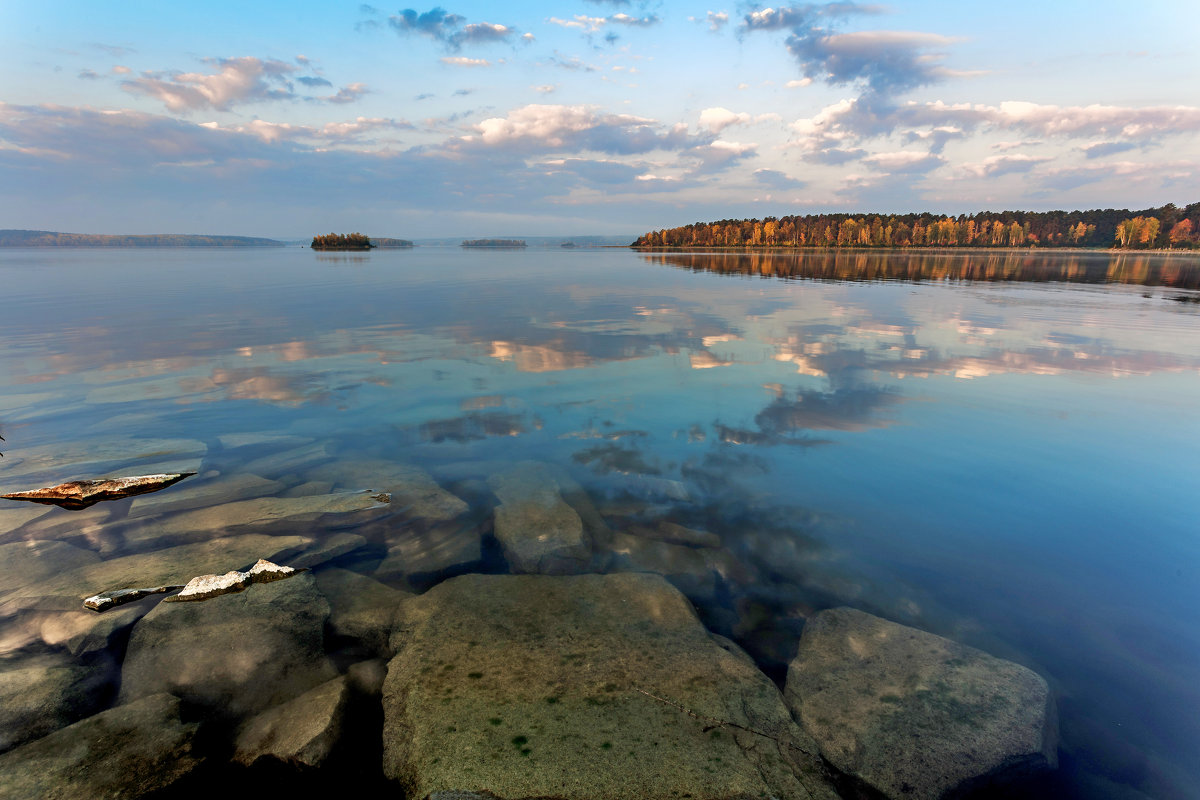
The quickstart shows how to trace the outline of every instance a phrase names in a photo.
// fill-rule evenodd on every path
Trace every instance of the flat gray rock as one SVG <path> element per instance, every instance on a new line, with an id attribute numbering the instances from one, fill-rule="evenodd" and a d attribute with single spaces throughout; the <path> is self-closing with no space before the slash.
<path id="1" fill-rule="evenodd" d="M 146 518 L 123 532 L 123 547 L 135 550 L 164 547 L 202 541 L 214 535 L 236 531 L 285 529 L 315 523 L 331 527 L 351 527 L 371 521 L 390 508 L 386 495 L 360 491 L 291 498 L 266 497 L 227 503 L 178 513 L 162 518 Z"/>
<path id="2" fill-rule="evenodd" d="M 389 664 L 383 691 L 384 775 L 401 783 L 410 797 L 462 797 L 632 800 L 837 797 L 822 776 L 814 745 L 793 722 L 778 690 L 743 654 L 723 648 L 705 631 L 685 597 L 658 576 L 626 574 L 601 576 L 467 575 L 452 579 L 402 603 L 392 643 L 398 653 Z"/>
<path id="3" fill-rule="evenodd" d="M 290 701 L 266 711 L 246 723 L 237 735 L 233 761 L 249 766 L 264 760 L 276 761 L 295 766 L 318 768 L 324 763 L 340 738 L 345 709 L 349 696 L 347 678 L 340 677 L 318 686 Z"/>
<path id="4" fill-rule="evenodd" d="M 367 545 L 367 541 L 365 537 L 356 534 L 346 533 L 337 533 L 323 537 L 288 561 L 289 565 L 298 568 L 312 568 L 353 552 Z"/>
<path id="5" fill-rule="evenodd" d="M 102 437 L 83 440 L 22 448 L 8 453 L 0 462 L 0 481 L 5 491 L 18 490 L 24 487 L 10 487 L 13 480 L 41 474 L 53 473 L 61 480 L 110 471 L 111 469 L 140 462 L 161 462 L 167 458 L 174 460 L 192 460 L 207 453 L 207 447 L 203 442 L 187 439 L 118 437 Z M 161 470 L 179 472 L 196 470 Z M 144 473 L 158 470 L 138 470 Z M 10 463 L 9 456 L 16 456 Z"/>
<path id="6" fill-rule="evenodd" d="M 22 609 L 37 609 L 79 612 L 84 598 L 107 590 L 185 583 L 196 575 L 249 566 L 260 558 L 274 559 L 278 554 L 296 550 L 311 543 L 312 538 L 299 536 L 245 534 L 237 536 L 220 537 L 197 543 L 85 564 L 20 587 L 0 600 L 0 616 Z M 104 616 L 86 612 L 96 619 Z"/>
<path id="7" fill-rule="evenodd" d="M 513 572 L 558 575 L 582 572 L 588 567 L 592 554 L 590 538 L 586 535 L 581 517 L 562 497 L 553 466 L 534 462 L 521 462 L 508 470 L 491 476 L 487 482 L 501 503 L 495 510 L 494 535 L 501 545 Z"/>
<path id="8" fill-rule="evenodd" d="M 82 798 L 134 798 L 169 788 L 194 771 L 201 761 L 192 748 L 196 725 L 181 723 L 179 716 L 179 700 L 168 695 L 159 694 L 94 715 L 0 756 L 0 796 L 6 800 L 78 800 Z"/>
<path id="9" fill-rule="evenodd" d="M 930 799 L 952 796 L 987 781 L 1057 765 L 1055 708 L 1045 681 L 1031 670 L 943 638 L 848 608 L 821 611 L 807 620 L 796 659 L 788 666 L 786 701 L 831 764 L 890 798 Z"/>
<path id="10" fill-rule="evenodd" d="M 9 592 L 53 576 L 63 571 L 98 563 L 101 559 L 95 552 L 56 541 L 38 541 L 34 540 L 0 545 L 0 598 Z"/>
<path id="11" fill-rule="evenodd" d="M 125 702 L 164 691 L 196 703 L 242 717 L 286 701 L 335 676 L 335 672 L 324 655 L 324 627 L 329 615 L 329 604 L 317 590 L 311 572 L 286 579 L 254 586 L 250 590 L 192 603 L 160 603 L 134 626 L 122 671 L 121 702 Z"/>
<path id="12" fill-rule="evenodd" d="M 355 489 L 391 492 L 393 510 L 410 518 L 433 524 L 453 520 L 470 510 L 466 502 L 441 487 L 428 473 L 415 466 L 378 459 L 363 459 L 355 461 L 340 461 L 329 463 L 308 471 L 306 478 L 311 481 L 329 481 L 336 487 L 346 490 Z"/>
<path id="13" fill-rule="evenodd" d="M 282 490 L 283 484 L 246 473 L 241 473 L 208 480 L 189 482 L 168 493 L 148 495 L 136 498 L 132 503 L 127 516 L 132 519 L 170 512 L 175 512 L 274 495 Z"/>
<path id="14" fill-rule="evenodd" d="M 389 535 L 387 541 L 388 553 L 375 571 L 375 575 L 382 579 L 408 578 L 412 576 L 439 576 L 452 571 L 463 569 L 482 560 L 482 539 L 480 531 L 476 528 L 450 522 L 430 528 L 406 527 Z"/>

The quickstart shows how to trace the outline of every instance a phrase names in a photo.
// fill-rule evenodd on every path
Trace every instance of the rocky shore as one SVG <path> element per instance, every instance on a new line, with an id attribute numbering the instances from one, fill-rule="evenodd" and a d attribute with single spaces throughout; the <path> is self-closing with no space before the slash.
<path id="1" fill-rule="evenodd" d="M 795 604 L 794 635 L 757 636 L 763 611 L 750 590 L 771 580 L 764 564 L 723 546 L 721 536 L 661 510 L 678 506 L 683 488 L 646 482 L 639 502 L 591 495 L 561 469 L 541 463 L 448 465 L 435 475 L 394 461 L 341 461 L 319 442 L 295 437 L 226 445 L 260 449 L 235 472 L 204 471 L 171 489 L 80 511 L 3 508 L 0 532 L 0 798 L 179 797 L 236 785 L 293 786 L 301 797 L 334 786 L 369 786 L 399 798 L 464 798 L 950 798 L 993 789 L 1057 766 L 1055 701 L 1044 679 L 1023 666 L 860 609 Z M 764 554 L 806 547 L 762 528 Z M 172 452 L 194 459 L 205 446 L 183 441 Z M 192 602 L 163 602 L 190 584 Z M 121 603 L 90 604 L 105 593 L 120 595 Z"/>

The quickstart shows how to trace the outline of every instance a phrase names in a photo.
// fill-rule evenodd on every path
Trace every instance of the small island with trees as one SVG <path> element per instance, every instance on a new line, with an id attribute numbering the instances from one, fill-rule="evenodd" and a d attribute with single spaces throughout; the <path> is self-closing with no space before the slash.
<path id="1" fill-rule="evenodd" d="M 356 232 L 349 234 L 343 234 L 331 233 L 327 235 L 318 235 L 313 237 L 311 246 L 315 250 L 369 250 L 374 246 L 366 235 Z"/>
<path id="2" fill-rule="evenodd" d="M 523 240 L 513 239 L 478 239 L 474 240 L 464 240 L 461 244 L 462 247 L 475 248 L 523 248 L 527 247 L 527 243 Z"/>

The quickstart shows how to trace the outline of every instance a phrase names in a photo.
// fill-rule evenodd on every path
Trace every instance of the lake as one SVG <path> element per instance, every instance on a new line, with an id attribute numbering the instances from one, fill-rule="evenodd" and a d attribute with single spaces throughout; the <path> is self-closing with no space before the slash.
<path id="1" fill-rule="evenodd" d="M 613 530 L 633 529 L 652 516 L 716 534 L 738 568 L 692 599 L 707 627 L 738 642 L 770 677 L 781 683 L 807 615 L 843 604 L 945 636 L 1031 668 L 1047 679 L 1058 701 L 1062 767 L 1043 787 L 1047 797 L 1186 798 L 1200 779 L 1200 257 L 1093 253 L 639 253 L 618 249 L 466 251 L 449 247 L 320 255 L 307 250 L 44 249 L 0 250 L 5 310 L 0 322 L 0 483 L 8 492 L 82 478 L 191 466 L 200 474 L 148 498 L 164 501 L 193 485 L 190 508 L 164 506 L 160 521 L 253 497 L 247 483 L 222 495 L 226 477 L 251 472 L 271 496 L 301 498 L 336 484 L 319 471 L 328 463 L 401 462 L 418 467 L 469 504 L 472 535 L 486 540 L 469 570 L 505 569 L 487 534 L 492 506 L 487 477 L 515 461 L 543 461 L 580 484 Z M 72 512 L 0 501 L 0 543 L 61 540 L 77 557 L 105 561 L 167 545 L 147 532 L 138 498 Z M 0 671 L 63 649 L 24 609 L 0 618 Z M 338 564 L 419 593 L 453 570 L 385 574 L 370 547 L 338 556 Z M 337 536 L 338 523 L 311 515 L 286 532 Z M 128 442 L 170 442 L 130 452 Z"/>

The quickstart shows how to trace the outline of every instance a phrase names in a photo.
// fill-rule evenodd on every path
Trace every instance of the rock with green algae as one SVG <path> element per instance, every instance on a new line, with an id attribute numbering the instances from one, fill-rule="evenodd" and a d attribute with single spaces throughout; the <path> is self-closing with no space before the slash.
<path id="1" fill-rule="evenodd" d="M 941 637 L 846 607 L 819 612 L 807 619 L 797 655 L 789 667 L 785 693 L 788 704 L 831 764 L 888 799 L 927 800 L 959 795 L 979 786 L 1057 766 L 1057 729 L 1055 707 L 1045 680 L 1029 669 Z"/>
<path id="2" fill-rule="evenodd" d="M 684 596 L 657 575 L 621 574 L 567 576 L 469 575 L 451 579 L 401 604 L 382 698 L 384 714 L 384 771 L 413 797 L 534 798 L 636 800 L 773 797 L 831 799 L 837 796 L 824 777 L 815 746 L 793 722 L 776 686 L 730 643 L 709 635 Z"/>
<path id="3" fill-rule="evenodd" d="M 116 707 L 87 718 L 0 756 L 0 796 L 8 800 L 75 800 L 79 798 L 134 798 L 169 789 L 194 772 L 202 761 L 193 748 L 197 724 L 180 722 L 179 699 L 166 694 L 157 694 L 133 703 Z"/>

